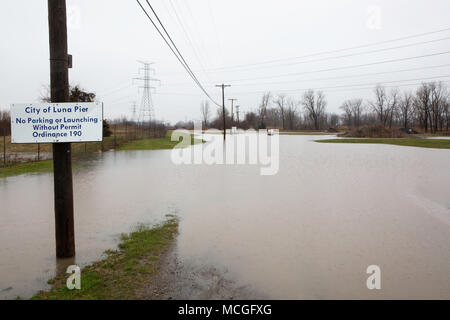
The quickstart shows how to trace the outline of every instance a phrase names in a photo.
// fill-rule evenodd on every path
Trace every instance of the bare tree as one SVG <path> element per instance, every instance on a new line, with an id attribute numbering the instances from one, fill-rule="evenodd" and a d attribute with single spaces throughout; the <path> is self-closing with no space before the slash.
<path id="1" fill-rule="evenodd" d="M 441 82 L 437 83 L 429 83 L 430 92 L 431 96 L 430 115 L 430 127 L 431 131 L 435 133 L 438 131 L 439 126 L 442 130 L 444 119 L 444 113 L 446 101 L 448 96 L 445 91 L 446 91 L 444 87 Z"/>
<path id="2" fill-rule="evenodd" d="M 430 117 L 431 95 L 431 91 L 428 84 L 423 83 L 416 93 L 416 98 L 414 104 L 419 120 L 422 124 L 426 134 L 428 131 L 428 122 Z"/>
<path id="3" fill-rule="evenodd" d="M 242 125 L 246 128 L 265 128 L 269 126 L 279 126 L 291 130 L 301 127 L 313 128 L 319 130 L 325 125 L 333 127 L 343 124 L 353 127 L 377 124 L 394 129 L 395 127 L 420 128 L 427 133 L 430 128 L 432 132 L 448 130 L 450 126 L 450 112 L 449 100 L 450 92 L 443 83 L 424 83 L 414 92 L 400 92 L 397 88 L 387 92 L 385 88 L 379 85 L 375 89 L 375 98 L 366 104 L 360 99 L 348 99 L 339 107 L 343 111 L 341 116 L 325 112 L 326 104 L 325 97 L 322 92 L 307 91 L 299 102 L 291 97 L 283 95 L 276 96 L 272 99 L 270 93 L 264 94 L 256 111 L 247 114 Z M 208 124 L 219 128 L 223 125 L 220 109 L 218 113 L 220 120 L 215 119 Z M 229 124 L 229 114 L 227 113 L 227 121 Z M 299 105 L 305 110 L 300 110 Z"/>
<path id="4" fill-rule="evenodd" d="M 285 115 L 288 128 L 291 130 L 293 130 L 295 128 L 297 115 L 297 110 L 298 102 L 295 100 L 291 98 L 287 100 L 287 106 L 285 111 Z"/>
<path id="5" fill-rule="evenodd" d="M 277 95 L 279 96 L 275 99 L 275 104 L 276 104 L 279 110 L 282 123 L 282 128 L 285 129 L 285 111 L 287 103 L 287 99 L 286 95 L 282 94 L 281 95 Z"/>
<path id="6" fill-rule="evenodd" d="M 242 125 L 246 128 L 256 128 L 258 124 L 258 117 L 256 113 L 252 112 L 248 112 L 245 116 L 245 119 Z"/>
<path id="7" fill-rule="evenodd" d="M 358 128 L 361 124 L 361 116 L 364 109 L 363 100 L 361 99 L 354 99 L 352 100 L 351 101 L 351 106 L 353 117 L 354 126 Z"/>
<path id="8" fill-rule="evenodd" d="M 401 120 L 402 125 L 404 128 L 408 128 L 408 126 L 410 119 L 412 115 L 413 100 L 413 96 L 411 92 L 405 92 L 402 99 L 399 104 L 399 112 Z"/>
<path id="9" fill-rule="evenodd" d="M 353 99 L 351 100 L 347 100 L 341 105 L 340 109 L 344 111 L 343 117 L 348 126 L 360 127 L 361 123 L 361 119 L 362 113 L 364 108 L 362 99 Z"/>
<path id="10" fill-rule="evenodd" d="M 258 109 L 258 113 L 260 122 L 260 128 L 264 129 L 265 127 L 266 129 L 266 123 L 267 109 L 269 106 L 271 98 L 271 94 L 272 93 L 268 92 L 263 95 L 263 96 L 260 104 Z"/>
<path id="11" fill-rule="evenodd" d="M 388 97 L 387 103 L 388 107 L 387 114 L 387 118 L 389 122 L 389 128 L 392 128 L 394 117 L 397 114 L 398 110 L 398 105 L 400 101 L 400 94 L 398 88 L 393 88 L 395 89 L 392 89 Z"/>
<path id="12" fill-rule="evenodd" d="M 374 102 L 369 102 L 369 103 L 373 110 L 377 115 L 379 121 L 381 125 L 385 126 L 389 115 L 388 109 L 388 105 L 387 96 L 385 88 L 379 85 L 375 88 L 375 94 L 376 98 Z"/>
<path id="13" fill-rule="evenodd" d="M 447 90 L 447 95 L 445 99 L 444 100 L 444 113 L 446 125 L 446 129 L 447 133 L 449 131 L 450 121 L 450 104 L 449 100 L 450 96 L 448 91 Z"/>
<path id="14" fill-rule="evenodd" d="M 332 127 L 337 127 L 339 124 L 339 115 L 337 114 L 333 113 L 329 115 L 329 125 Z"/>
<path id="15" fill-rule="evenodd" d="M 342 118 L 343 118 L 345 124 L 350 127 L 351 126 L 353 125 L 353 117 L 351 104 L 351 100 L 346 100 L 340 107 L 340 108 L 343 112 Z"/>
<path id="16" fill-rule="evenodd" d="M 204 128 L 207 128 L 209 122 L 210 114 L 210 109 L 209 102 L 205 100 L 201 104 L 200 110 L 202 115 L 203 123 Z"/>
<path id="17" fill-rule="evenodd" d="M 7 130 L 6 131 L 6 134 L 10 134 L 11 124 L 11 120 L 10 111 L 6 110 L 2 111 L 0 108 L 0 135 L 3 134 L 3 129 Z"/>
<path id="18" fill-rule="evenodd" d="M 223 130 L 223 111 L 221 107 L 217 108 L 217 117 L 213 124 L 215 125 L 215 127 L 221 130 Z M 228 127 L 230 126 L 231 120 L 230 113 L 228 109 L 225 109 L 225 122 L 226 122 L 225 126 Z"/>
<path id="19" fill-rule="evenodd" d="M 319 91 L 315 94 L 313 90 L 308 90 L 303 97 L 302 103 L 305 110 L 308 118 L 313 121 L 315 130 L 320 130 L 320 125 L 325 113 L 326 103 L 325 97 L 323 92 Z"/>

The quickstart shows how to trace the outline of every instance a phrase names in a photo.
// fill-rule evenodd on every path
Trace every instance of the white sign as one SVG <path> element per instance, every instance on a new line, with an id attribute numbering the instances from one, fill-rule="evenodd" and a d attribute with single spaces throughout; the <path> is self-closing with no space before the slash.
<path id="1" fill-rule="evenodd" d="M 94 102 L 92 103 L 50 103 L 28 104 L 15 104 L 11 105 L 11 129 L 12 133 L 11 138 L 11 143 L 46 143 L 79 142 L 89 142 L 102 141 L 103 137 L 103 103 Z"/>

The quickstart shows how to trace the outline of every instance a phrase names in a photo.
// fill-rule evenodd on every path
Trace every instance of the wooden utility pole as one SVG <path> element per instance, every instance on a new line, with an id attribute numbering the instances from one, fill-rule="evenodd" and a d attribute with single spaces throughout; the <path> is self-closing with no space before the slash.
<path id="1" fill-rule="evenodd" d="M 67 258 L 75 256 L 74 218 L 73 195 L 71 143 L 53 143 L 54 185 L 55 227 L 56 245 L 56 254 L 58 258 Z M 56 103 L 69 102 L 69 81 L 68 76 L 69 60 L 67 40 L 67 29 L 66 0 L 48 0 L 49 43 L 50 45 L 50 76 L 51 102 Z"/>
<path id="2" fill-rule="evenodd" d="M 234 114 L 234 101 L 237 101 L 238 99 L 233 98 L 231 99 L 227 99 L 231 101 L 231 130 L 233 126 Z"/>
<path id="3" fill-rule="evenodd" d="M 6 157 L 6 130 L 7 130 L 5 126 L 3 129 L 3 154 L 4 166 L 6 167 L 7 162 Z"/>
<path id="4" fill-rule="evenodd" d="M 117 124 L 114 124 L 114 132 L 113 130 L 114 138 L 114 150 L 116 146 L 116 140 L 117 142 L 116 137 L 116 130 Z"/>
<path id="5" fill-rule="evenodd" d="M 222 84 L 220 85 L 216 85 L 216 87 L 220 87 L 222 90 L 222 96 L 223 118 L 224 134 L 223 132 L 224 138 L 225 141 L 226 139 L 226 123 L 225 106 L 225 88 L 227 87 L 231 87 L 231 85 L 228 85 Z"/>

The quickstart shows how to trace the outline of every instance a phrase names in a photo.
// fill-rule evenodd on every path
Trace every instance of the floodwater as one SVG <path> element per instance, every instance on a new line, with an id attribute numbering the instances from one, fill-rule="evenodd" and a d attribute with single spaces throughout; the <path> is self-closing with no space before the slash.
<path id="1" fill-rule="evenodd" d="M 313 141 L 327 136 L 280 136 L 280 166 L 278 174 L 271 176 L 260 176 L 260 167 L 253 165 L 174 165 L 171 160 L 171 151 L 123 151 L 100 154 L 81 162 L 82 166 L 74 171 L 75 218 L 77 256 L 74 261 L 56 261 L 54 257 L 54 225 L 52 191 L 52 175 L 48 173 L 0 179 L 0 298 L 28 297 L 38 290 L 47 288 L 46 282 L 56 272 L 73 263 L 84 265 L 99 258 L 105 249 L 114 248 L 121 232 L 129 232 L 137 223 L 154 223 L 162 220 L 165 214 L 177 214 L 181 219 L 176 251 L 179 261 L 194 268 L 213 267 L 224 277 L 260 297 L 295 299 L 345 299 L 450 298 L 450 150 L 427 149 L 382 145 L 344 144 L 321 144 Z M 381 270 L 381 290 L 367 290 L 368 265 L 378 265 Z"/>

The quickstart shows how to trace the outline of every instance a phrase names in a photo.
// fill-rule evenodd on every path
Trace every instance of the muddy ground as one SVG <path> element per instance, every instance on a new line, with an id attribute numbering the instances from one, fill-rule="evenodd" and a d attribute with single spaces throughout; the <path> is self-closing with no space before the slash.
<path id="1" fill-rule="evenodd" d="M 267 299 L 269 298 L 248 287 L 240 285 L 234 281 L 226 278 L 220 271 L 211 266 L 194 266 L 188 263 L 181 261 L 177 254 L 177 245 L 175 242 L 161 257 L 160 271 L 152 278 L 150 285 L 146 286 L 146 290 L 142 293 L 143 299 L 162 300 L 220 300 L 218 299 L 229 300 Z"/>

